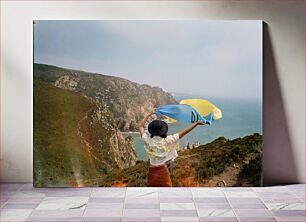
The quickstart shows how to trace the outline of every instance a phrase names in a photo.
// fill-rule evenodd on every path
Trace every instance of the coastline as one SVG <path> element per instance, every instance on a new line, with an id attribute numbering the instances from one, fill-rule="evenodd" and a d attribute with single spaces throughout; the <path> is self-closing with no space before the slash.
<path id="1" fill-rule="evenodd" d="M 136 134 L 140 135 L 140 133 L 136 131 L 134 133 L 133 131 L 125 132 L 120 131 L 121 134 L 127 134 L 138 135 Z"/>

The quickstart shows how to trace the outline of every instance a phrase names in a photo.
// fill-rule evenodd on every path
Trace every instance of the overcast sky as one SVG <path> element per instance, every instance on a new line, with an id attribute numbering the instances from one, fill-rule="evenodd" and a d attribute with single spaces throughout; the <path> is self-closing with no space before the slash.
<path id="1" fill-rule="evenodd" d="M 36 21 L 34 28 L 34 62 L 41 63 L 122 77 L 138 83 L 144 83 L 154 86 L 158 86 L 169 92 L 192 94 L 210 97 L 249 98 L 261 99 L 262 95 L 262 21 L 205 21 L 201 20 L 181 21 L 78 21 L 45 20 L 47 21 Z"/>

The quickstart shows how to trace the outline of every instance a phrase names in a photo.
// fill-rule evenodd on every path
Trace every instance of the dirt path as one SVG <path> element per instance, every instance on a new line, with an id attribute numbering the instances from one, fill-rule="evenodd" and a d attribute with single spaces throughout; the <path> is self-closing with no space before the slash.
<path id="1" fill-rule="evenodd" d="M 88 114 L 94 109 L 92 108 L 90 108 L 86 113 L 82 119 L 78 122 L 77 130 L 77 134 L 79 137 L 81 141 L 81 142 L 85 147 L 85 149 L 87 153 L 90 158 L 91 163 L 93 158 L 97 161 L 103 164 L 103 165 L 107 165 L 108 164 L 104 161 L 103 161 L 94 155 L 92 152 L 93 149 L 91 145 L 87 140 L 84 135 L 82 131 L 82 122 L 86 120 L 88 118 Z"/>
<path id="2" fill-rule="evenodd" d="M 242 165 L 241 163 L 234 163 L 229 166 L 226 167 L 225 171 L 218 175 L 216 175 L 210 178 L 207 183 L 201 184 L 204 186 L 210 186 L 208 187 L 217 186 L 225 186 L 229 187 L 234 186 L 237 184 L 238 180 L 238 175 L 241 169 Z M 252 159 L 251 156 L 247 156 L 244 160 L 243 162 L 248 162 Z"/>
<path id="3" fill-rule="evenodd" d="M 226 170 L 222 173 L 211 178 L 210 178 L 208 182 L 203 185 L 206 186 L 210 186 L 208 187 L 218 186 L 218 184 L 219 182 L 221 186 L 234 186 L 237 182 L 237 177 L 239 173 L 240 169 L 240 167 L 234 167 L 237 166 L 233 164 L 233 165 L 227 167 Z"/>

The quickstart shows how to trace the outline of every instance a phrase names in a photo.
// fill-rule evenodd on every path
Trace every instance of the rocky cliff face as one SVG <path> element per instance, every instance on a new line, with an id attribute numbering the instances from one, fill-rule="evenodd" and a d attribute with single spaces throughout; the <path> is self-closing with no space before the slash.
<path id="1" fill-rule="evenodd" d="M 98 101 L 106 107 L 112 112 L 117 127 L 122 131 L 137 131 L 137 124 L 149 110 L 160 105 L 165 104 L 177 103 L 175 99 L 168 93 L 157 87 L 153 87 L 143 84 L 138 84 L 122 78 L 74 70 L 65 69 L 53 66 L 38 64 L 34 64 L 34 78 L 51 84 L 60 88 L 66 89 L 82 93 L 83 94 Z"/>
<path id="2" fill-rule="evenodd" d="M 133 141 L 129 138 L 125 140 L 114 123 L 113 115 L 104 105 L 96 101 L 77 92 L 63 89 L 35 80 L 34 89 L 34 178 L 34 183 L 35 187 L 54 186 L 98 186 L 97 181 L 101 180 L 114 170 L 124 169 L 135 165 L 137 158 L 134 148 Z M 69 87 L 75 87 L 75 85 L 68 83 Z"/>
<path id="3" fill-rule="evenodd" d="M 119 131 L 117 127 L 114 123 L 114 120 L 112 115 L 108 109 L 98 102 L 93 102 L 93 106 L 79 123 L 79 134 L 83 140 L 83 145 L 86 146 L 88 145 L 92 153 L 98 160 L 102 160 L 107 158 L 111 164 L 107 167 L 111 168 L 114 166 L 123 169 L 135 165 L 137 157 L 134 147 L 133 139 L 127 138 L 126 140 Z M 91 144 L 97 145 L 97 149 L 95 150 L 90 147 L 90 143 Z M 102 152 L 102 150 L 107 150 L 107 152 Z"/>

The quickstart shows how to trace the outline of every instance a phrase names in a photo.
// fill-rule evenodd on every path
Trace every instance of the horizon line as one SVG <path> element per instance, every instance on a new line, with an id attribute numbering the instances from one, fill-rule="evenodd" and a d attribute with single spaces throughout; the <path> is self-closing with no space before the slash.
<path id="1" fill-rule="evenodd" d="M 33 61 L 33 66 L 34 64 L 41 65 L 46 65 L 64 69 L 75 71 L 86 72 L 86 73 L 102 75 L 112 77 L 123 79 L 128 81 L 136 83 L 142 85 L 148 85 L 152 87 L 156 87 L 160 88 L 164 91 L 172 95 L 173 96 L 179 96 L 179 95 L 183 96 L 193 96 L 202 97 L 204 96 L 197 93 L 178 92 L 168 91 L 167 91 L 162 88 L 159 86 L 155 86 L 148 83 L 141 83 L 122 77 L 116 76 L 112 74 L 106 73 L 97 72 L 84 70 L 85 69 L 80 69 L 65 67 L 53 64 L 44 63 L 40 63 Z M 239 97 L 213 96 L 209 95 L 211 96 L 207 96 L 208 98 L 217 99 L 235 99 L 254 100 L 261 101 L 263 100 L 263 96 L 261 97 Z M 33 71 L 34 73 L 34 69 L 33 67 Z M 178 95 L 174 95 L 177 94 L 179 94 Z"/>

